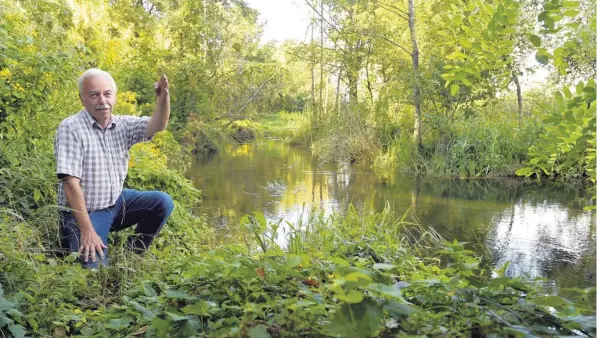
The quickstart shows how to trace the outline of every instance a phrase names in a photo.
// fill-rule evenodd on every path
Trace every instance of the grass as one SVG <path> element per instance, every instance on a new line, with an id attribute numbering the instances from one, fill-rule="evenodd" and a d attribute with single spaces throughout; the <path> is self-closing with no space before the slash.
<path id="1" fill-rule="evenodd" d="M 307 144 L 308 137 L 305 132 L 305 127 L 308 125 L 309 119 L 308 113 L 295 113 L 282 111 L 277 113 L 262 116 L 255 124 L 258 128 L 260 133 L 263 137 L 270 138 L 280 139 L 293 144 Z"/>

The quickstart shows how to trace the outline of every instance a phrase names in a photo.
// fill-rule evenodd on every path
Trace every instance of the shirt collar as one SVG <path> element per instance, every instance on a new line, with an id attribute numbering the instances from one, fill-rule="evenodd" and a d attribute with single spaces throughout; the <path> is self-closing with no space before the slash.
<path id="1" fill-rule="evenodd" d="M 91 115 L 86 109 L 83 109 L 82 112 L 83 118 L 85 119 L 86 123 L 91 125 L 92 127 L 95 126 L 96 126 L 101 129 L 101 128 L 94 118 Z M 110 121 L 108 125 L 108 127 L 114 128 L 116 124 L 116 122 L 114 118 L 114 115 L 111 115 Z"/>

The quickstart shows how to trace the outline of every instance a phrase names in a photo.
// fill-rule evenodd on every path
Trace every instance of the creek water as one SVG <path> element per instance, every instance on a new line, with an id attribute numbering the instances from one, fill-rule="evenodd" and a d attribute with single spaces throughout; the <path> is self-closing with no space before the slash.
<path id="1" fill-rule="evenodd" d="M 188 174 L 203 196 L 202 208 L 209 222 L 224 234 L 245 215 L 256 211 L 263 212 L 269 222 L 277 222 L 281 219 L 295 224 L 311 212 L 330 213 L 343 210 L 349 203 L 359 209 L 372 207 L 380 211 L 389 205 L 398 215 L 409 212 L 409 219 L 415 218 L 421 225 L 431 227 L 448 240 L 456 239 L 467 242 L 483 252 L 492 266 L 498 267 L 510 260 L 506 275 L 529 278 L 542 277 L 553 287 L 558 288 L 595 286 L 595 212 L 583 210 L 589 199 L 583 186 L 550 182 L 541 183 L 510 179 L 459 180 L 416 176 L 386 175 L 382 178 L 366 166 L 329 163 L 320 163 L 307 149 L 294 147 L 275 141 L 268 141 L 231 147 L 215 154 L 196 158 Z"/>

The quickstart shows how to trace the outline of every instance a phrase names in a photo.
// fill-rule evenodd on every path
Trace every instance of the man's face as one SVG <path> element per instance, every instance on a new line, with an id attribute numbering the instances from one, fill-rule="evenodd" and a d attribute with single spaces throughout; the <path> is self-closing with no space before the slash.
<path id="1" fill-rule="evenodd" d="M 82 90 L 80 94 L 80 98 L 82 103 L 88 112 L 99 122 L 109 121 L 116 101 L 116 92 L 112 86 L 112 82 L 106 76 L 98 75 L 83 80 Z"/>

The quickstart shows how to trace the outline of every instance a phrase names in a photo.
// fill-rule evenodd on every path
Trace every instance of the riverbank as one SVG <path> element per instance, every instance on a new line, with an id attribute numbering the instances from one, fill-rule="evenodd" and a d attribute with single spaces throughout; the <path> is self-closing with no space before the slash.
<path id="1" fill-rule="evenodd" d="M 185 252 L 178 249 L 179 242 L 167 237 L 173 225 L 168 226 L 159 244 L 144 259 L 134 256 L 114 246 L 112 264 L 108 269 L 85 270 L 73 263 L 56 258 L 41 248 L 34 250 L 29 241 L 40 234 L 27 221 L 18 222 L 9 215 L 1 222 L 3 239 L 0 243 L 3 295 L 0 299 L 0 330 L 18 337 L 30 335 L 118 337 L 131 335 L 151 337 L 174 336 L 278 337 L 303 335 L 326 337 L 368 337 L 407 334 L 430 335 L 547 334 L 594 334 L 595 290 L 574 290 L 567 292 L 575 301 L 544 293 L 541 284 L 533 285 L 516 278 L 505 277 L 506 265 L 494 271 L 481 269 L 479 256 L 457 241 L 447 242 L 434 233 L 395 217 L 391 212 L 362 213 L 350 208 L 347 213 L 333 215 L 325 220 L 314 217 L 284 233 L 258 213 L 243 217 L 238 227 L 245 230 L 235 243 L 191 247 Z M 286 237 L 287 247 L 281 248 L 277 243 L 277 236 Z"/>

